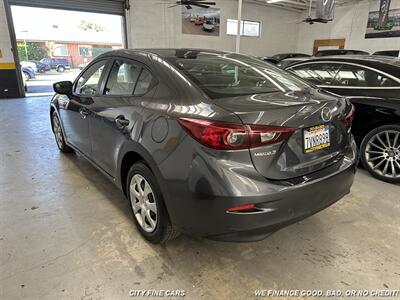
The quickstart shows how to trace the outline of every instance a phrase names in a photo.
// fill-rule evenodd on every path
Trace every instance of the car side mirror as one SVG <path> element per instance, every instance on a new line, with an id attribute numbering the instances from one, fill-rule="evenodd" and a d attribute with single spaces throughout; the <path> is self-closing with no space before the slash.
<path id="1" fill-rule="evenodd" d="M 73 85 L 71 81 L 62 81 L 53 84 L 53 88 L 56 93 L 64 95 L 72 95 L 72 89 Z"/>

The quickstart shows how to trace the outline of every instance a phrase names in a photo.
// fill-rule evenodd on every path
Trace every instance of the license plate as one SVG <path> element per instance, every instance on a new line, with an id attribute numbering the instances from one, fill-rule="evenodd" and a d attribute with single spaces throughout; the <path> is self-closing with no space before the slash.
<path id="1" fill-rule="evenodd" d="M 330 147 L 330 135 L 329 126 L 327 125 L 320 125 L 309 128 L 308 128 L 303 131 L 304 145 L 304 151 L 305 153 L 309 153 L 326 148 Z"/>

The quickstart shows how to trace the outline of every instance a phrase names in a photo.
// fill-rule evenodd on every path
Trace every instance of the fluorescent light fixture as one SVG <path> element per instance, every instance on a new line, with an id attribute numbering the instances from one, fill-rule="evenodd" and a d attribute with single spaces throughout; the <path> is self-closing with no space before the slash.
<path id="1" fill-rule="evenodd" d="M 267 0 L 266 2 L 269 4 L 274 3 L 281 2 L 284 0 Z"/>

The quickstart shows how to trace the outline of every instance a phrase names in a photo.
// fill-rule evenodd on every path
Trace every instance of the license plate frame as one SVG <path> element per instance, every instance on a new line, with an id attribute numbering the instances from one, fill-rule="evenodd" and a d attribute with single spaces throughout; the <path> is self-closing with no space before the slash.
<path id="1" fill-rule="evenodd" d="M 329 148 L 331 145 L 330 127 L 329 124 L 322 124 L 314 126 L 303 129 L 303 152 L 307 154 L 315 152 L 321 150 Z"/>

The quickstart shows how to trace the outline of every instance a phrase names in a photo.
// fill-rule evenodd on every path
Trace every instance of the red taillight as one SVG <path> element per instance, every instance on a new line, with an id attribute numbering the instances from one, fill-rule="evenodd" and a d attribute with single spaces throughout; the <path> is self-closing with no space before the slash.
<path id="1" fill-rule="evenodd" d="M 255 208 L 254 204 L 245 204 L 247 205 L 242 205 L 233 207 L 228 209 L 227 211 L 230 212 L 245 212 L 250 210 L 250 211 L 254 209 Z"/>
<path id="2" fill-rule="evenodd" d="M 355 108 L 352 104 L 352 107 L 349 113 L 348 113 L 344 116 L 341 118 L 341 122 L 347 126 L 350 126 L 351 125 L 355 115 Z"/>
<path id="3" fill-rule="evenodd" d="M 209 147 L 220 150 L 235 150 L 259 147 L 261 146 L 278 143 L 286 139 L 297 129 L 277 126 L 251 125 L 247 125 L 199 119 L 182 118 L 177 120 L 183 128 L 192 136 L 202 144 Z"/>

